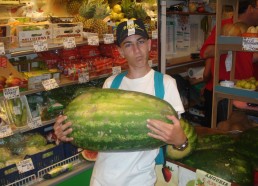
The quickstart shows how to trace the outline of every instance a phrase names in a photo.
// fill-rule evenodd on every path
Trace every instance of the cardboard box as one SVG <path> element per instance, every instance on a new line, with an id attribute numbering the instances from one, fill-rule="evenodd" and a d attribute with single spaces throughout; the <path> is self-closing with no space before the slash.
<path id="1" fill-rule="evenodd" d="M 19 46 L 32 46 L 35 41 L 45 41 L 51 44 L 53 36 L 52 25 L 50 24 L 23 24 L 25 25 L 21 25 L 17 26 L 17 30 L 18 40 Z"/>
<path id="2" fill-rule="evenodd" d="M 76 23 L 63 23 L 53 24 L 53 37 L 54 43 L 63 43 L 63 38 L 72 37 L 74 37 L 76 42 L 79 42 L 83 40 L 83 34 L 82 36 L 83 30 L 83 24 L 80 22 Z"/>

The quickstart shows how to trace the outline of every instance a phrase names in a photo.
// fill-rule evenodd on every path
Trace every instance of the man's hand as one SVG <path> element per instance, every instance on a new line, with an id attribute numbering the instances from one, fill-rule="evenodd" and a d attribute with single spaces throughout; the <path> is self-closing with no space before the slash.
<path id="1" fill-rule="evenodd" d="M 67 118 L 67 116 L 60 115 L 56 120 L 56 121 L 53 128 L 54 128 L 55 134 L 60 141 L 68 142 L 73 140 L 73 138 L 70 138 L 66 136 L 72 132 L 72 128 L 70 128 L 72 124 L 71 122 L 68 122 L 64 124 L 62 124 Z"/>
<path id="2" fill-rule="evenodd" d="M 168 119 L 172 121 L 173 124 L 169 124 L 165 122 L 158 120 L 152 119 L 148 119 L 147 122 L 147 127 L 153 132 L 149 132 L 148 135 L 154 138 L 158 139 L 167 143 L 168 144 L 172 144 L 176 146 L 179 146 L 185 142 L 187 138 L 183 130 L 180 125 L 180 121 L 174 116 L 167 116 Z"/>

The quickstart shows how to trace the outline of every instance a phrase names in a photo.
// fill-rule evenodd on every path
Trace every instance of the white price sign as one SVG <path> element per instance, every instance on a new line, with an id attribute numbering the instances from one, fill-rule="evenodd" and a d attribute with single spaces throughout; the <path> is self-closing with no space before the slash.
<path id="1" fill-rule="evenodd" d="M 79 83 L 84 83 L 89 82 L 89 73 L 87 72 L 83 72 L 78 74 L 78 79 Z"/>
<path id="2" fill-rule="evenodd" d="M 99 44 L 99 37 L 97 36 L 89 36 L 88 39 L 88 45 L 94 46 L 98 46 Z"/>
<path id="3" fill-rule="evenodd" d="M 158 32 L 159 31 L 155 30 L 153 31 L 152 32 L 152 39 L 157 39 L 158 37 Z"/>
<path id="4" fill-rule="evenodd" d="M 43 81 L 42 80 L 42 84 L 46 91 L 54 89 L 59 87 L 58 83 L 57 83 L 56 79 L 52 79 L 54 78 L 50 79 L 47 80 Z"/>
<path id="5" fill-rule="evenodd" d="M 14 86 L 16 87 L 11 87 L 3 89 L 3 93 L 5 98 L 8 99 L 12 99 L 20 97 L 19 86 Z"/>
<path id="6" fill-rule="evenodd" d="M 65 37 L 67 38 L 63 38 L 63 44 L 65 49 L 71 49 L 76 47 L 76 45 L 75 38 L 73 37 Z"/>
<path id="7" fill-rule="evenodd" d="M 33 129 L 36 128 L 40 127 L 41 125 L 42 127 L 42 122 L 41 117 L 33 117 L 35 118 L 31 118 L 28 122 L 28 126 Z"/>
<path id="8" fill-rule="evenodd" d="M 252 51 L 258 51 L 258 38 L 256 37 L 243 37 L 242 44 L 243 50 Z"/>
<path id="9" fill-rule="evenodd" d="M 121 66 L 115 66 L 117 67 L 112 67 L 112 74 L 115 75 L 122 73 L 121 72 Z"/>
<path id="10" fill-rule="evenodd" d="M 48 44 L 46 40 L 37 40 L 39 41 L 35 41 L 33 44 L 34 51 L 37 52 L 47 51 L 48 49 Z"/>
<path id="11" fill-rule="evenodd" d="M 114 35 L 112 34 L 103 34 L 104 44 L 110 44 L 114 43 Z"/>
<path id="12" fill-rule="evenodd" d="M 4 43 L 2 42 L 0 42 L 0 55 L 5 55 L 5 50 Z"/>
<path id="13" fill-rule="evenodd" d="M 8 136 L 13 135 L 13 132 L 10 126 L 8 125 L 2 125 L 4 126 L 0 126 L 0 138 L 3 138 Z"/>
<path id="14" fill-rule="evenodd" d="M 23 160 L 16 164 L 18 171 L 20 174 L 34 169 L 34 165 L 31 158 L 30 158 Z"/>

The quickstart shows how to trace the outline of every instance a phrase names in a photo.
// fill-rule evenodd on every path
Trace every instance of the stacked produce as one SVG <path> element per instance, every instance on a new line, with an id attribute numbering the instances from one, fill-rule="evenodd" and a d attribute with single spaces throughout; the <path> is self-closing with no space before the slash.
<path id="1" fill-rule="evenodd" d="M 1 153 L 0 160 L 0 168 L 4 168 L 5 167 L 19 162 L 26 158 L 27 155 L 32 155 L 46 150 L 54 147 L 54 145 L 52 144 L 47 144 L 47 139 L 46 141 L 45 137 L 40 134 L 36 133 L 32 134 L 20 134 L 18 133 L 3 139 L 1 139 L 0 148 L 0 155 Z"/>
<path id="2" fill-rule="evenodd" d="M 255 142 L 258 140 L 258 127 L 254 127 L 245 131 L 238 135 L 222 134 L 207 134 L 202 136 L 198 136 L 198 140 L 196 149 L 191 155 L 179 160 L 182 163 L 194 168 L 203 170 L 213 175 L 221 178 L 227 181 L 236 183 L 240 185 L 253 185 L 253 173 L 256 168 L 257 170 L 258 162 L 258 156 L 257 158 L 258 147 Z"/>
<path id="3" fill-rule="evenodd" d="M 1 108 L 1 113 L 6 115 L 6 123 L 7 123 L 14 127 L 13 128 L 26 126 L 27 124 L 27 122 L 30 117 L 29 112 L 29 108 L 27 104 L 27 101 L 24 95 L 22 97 L 6 100 L 1 100 L 0 104 Z"/>
<path id="4" fill-rule="evenodd" d="M 236 87 L 246 89 L 252 90 L 256 90 L 258 86 L 258 82 L 255 77 L 251 77 L 251 78 L 239 80 L 236 81 Z"/>

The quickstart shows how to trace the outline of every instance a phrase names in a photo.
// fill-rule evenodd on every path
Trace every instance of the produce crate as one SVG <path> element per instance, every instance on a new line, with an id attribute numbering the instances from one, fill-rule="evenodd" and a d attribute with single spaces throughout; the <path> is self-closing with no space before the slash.
<path id="1" fill-rule="evenodd" d="M 52 41 L 53 35 L 52 25 L 50 24 L 25 24 L 23 25 L 17 26 L 18 40 L 19 45 L 20 47 L 25 46 L 32 46 L 35 41 L 46 41 L 49 43 L 53 42 Z"/>
<path id="2" fill-rule="evenodd" d="M 53 24 L 53 35 L 54 43 L 63 43 L 63 39 L 69 37 L 74 37 L 76 42 L 84 41 L 83 40 L 83 35 L 82 37 L 83 28 L 83 24 L 80 22 L 76 23 L 61 23 Z"/>
<path id="3" fill-rule="evenodd" d="M 3 186 L 1 185 L 6 185 L 12 183 L 16 181 L 18 181 L 27 177 L 34 175 L 37 176 L 33 173 L 35 173 L 34 170 L 26 171 L 28 172 L 22 173 L 20 174 L 18 171 L 16 164 L 12 164 L 12 165 L 7 166 L 1 169 L 0 170 L 0 185 Z"/>
<path id="4" fill-rule="evenodd" d="M 64 160 L 65 157 L 64 154 L 63 144 L 60 144 L 56 146 L 47 150 L 43 151 L 33 155 L 27 155 L 26 158 L 31 158 L 34 165 L 34 172 L 36 173 L 40 170 L 51 165 L 63 160 Z"/>
<path id="5" fill-rule="evenodd" d="M 67 143 L 63 143 L 64 150 L 64 154 L 65 158 L 68 158 L 77 154 L 78 154 L 78 147 L 75 146 L 68 142 Z"/>

